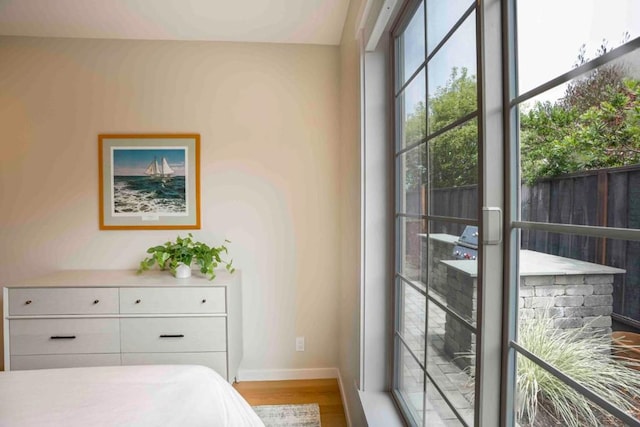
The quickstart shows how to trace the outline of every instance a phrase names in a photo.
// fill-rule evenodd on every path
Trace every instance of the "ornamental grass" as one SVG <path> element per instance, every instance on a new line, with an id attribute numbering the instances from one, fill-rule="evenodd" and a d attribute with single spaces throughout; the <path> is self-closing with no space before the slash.
<path id="1" fill-rule="evenodd" d="M 558 329 L 551 327 L 549 318 L 520 320 L 519 343 L 526 349 L 617 407 L 639 419 L 640 385 L 640 363 L 633 359 L 614 356 L 621 348 L 613 342 L 609 334 L 594 334 L 589 325 L 576 329 Z M 559 425 L 573 427 L 612 425 L 622 425 L 622 423 L 603 411 L 588 399 L 552 374 L 522 355 L 518 355 L 517 364 L 517 418 L 522 426 L 540 426 Z"/>

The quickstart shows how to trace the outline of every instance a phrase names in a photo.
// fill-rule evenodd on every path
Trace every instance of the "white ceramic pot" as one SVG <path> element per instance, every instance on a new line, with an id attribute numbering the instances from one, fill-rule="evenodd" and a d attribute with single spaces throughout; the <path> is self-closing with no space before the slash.
<path id="1" fill-rule="evenodd" d="M 183 263 L 179 263 L 177 267 L 176 266 L 175 277 L 181 279 L 192 277 L 191 276 L 191 267 Z"/>

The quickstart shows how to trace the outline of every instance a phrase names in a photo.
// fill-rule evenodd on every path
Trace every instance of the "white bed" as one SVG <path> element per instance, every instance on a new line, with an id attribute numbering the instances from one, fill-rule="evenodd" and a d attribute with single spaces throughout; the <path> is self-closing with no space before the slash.
<path id="1" fill-rule="evenodd" d="M 0 372 L 0 427 L 63 426 L 67 427 L 108 426 L 147 427 L 152 426 L 209 427 L 226 426 L 235 427 L 264 425 L 246 401 L 225 380 L 212 370 L 203 366 L 167 365 L 151 365 L 35 370 Z"/>

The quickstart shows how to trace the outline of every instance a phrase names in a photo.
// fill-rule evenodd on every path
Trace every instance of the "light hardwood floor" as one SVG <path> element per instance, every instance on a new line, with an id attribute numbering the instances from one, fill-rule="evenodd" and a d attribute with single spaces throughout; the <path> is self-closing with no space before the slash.
<path id="1" fill-rule="evenodd" d="M 338 384 L 336 379 L 320 379 L 316 380 L 259 381 L 234 383 L 234 387 L 252 406 L 263 405 L 318 403 L 320 408 L 321 422 L 322 427 L 341 427 L 347 425 Z"/>

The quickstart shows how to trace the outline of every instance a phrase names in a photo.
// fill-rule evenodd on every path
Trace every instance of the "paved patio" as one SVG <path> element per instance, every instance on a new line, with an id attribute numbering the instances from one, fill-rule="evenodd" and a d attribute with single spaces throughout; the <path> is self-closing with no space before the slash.
<path id="1" fill-rule="evenodd" d="M 432 304 L 429 311 L 427 342 L 427 369 L 429 374 L 451 403 L 462 416 L 468 426 L 473 426 L 473 380 L 467 373 L 456 366 L 444 352 L 445 313 L 438 307 Z M 401 384 L 401 389 L 406 398 L 412 413 L 419 420 L 426 418 L 426 426 L 464 426 L 456 416 L 434 385 L 428 379 L 426 389 L 426 404 L 424 397 L 424 378 L 422 370 L 409 353 L 405 352 L 402 356 L 404 360 Z M 406 286 L 405 291 L 404 336 L 410 348 L 420 359 L 424 359 L 425 316 L 426 312 L 425 297 L 410 286 Z"/>

